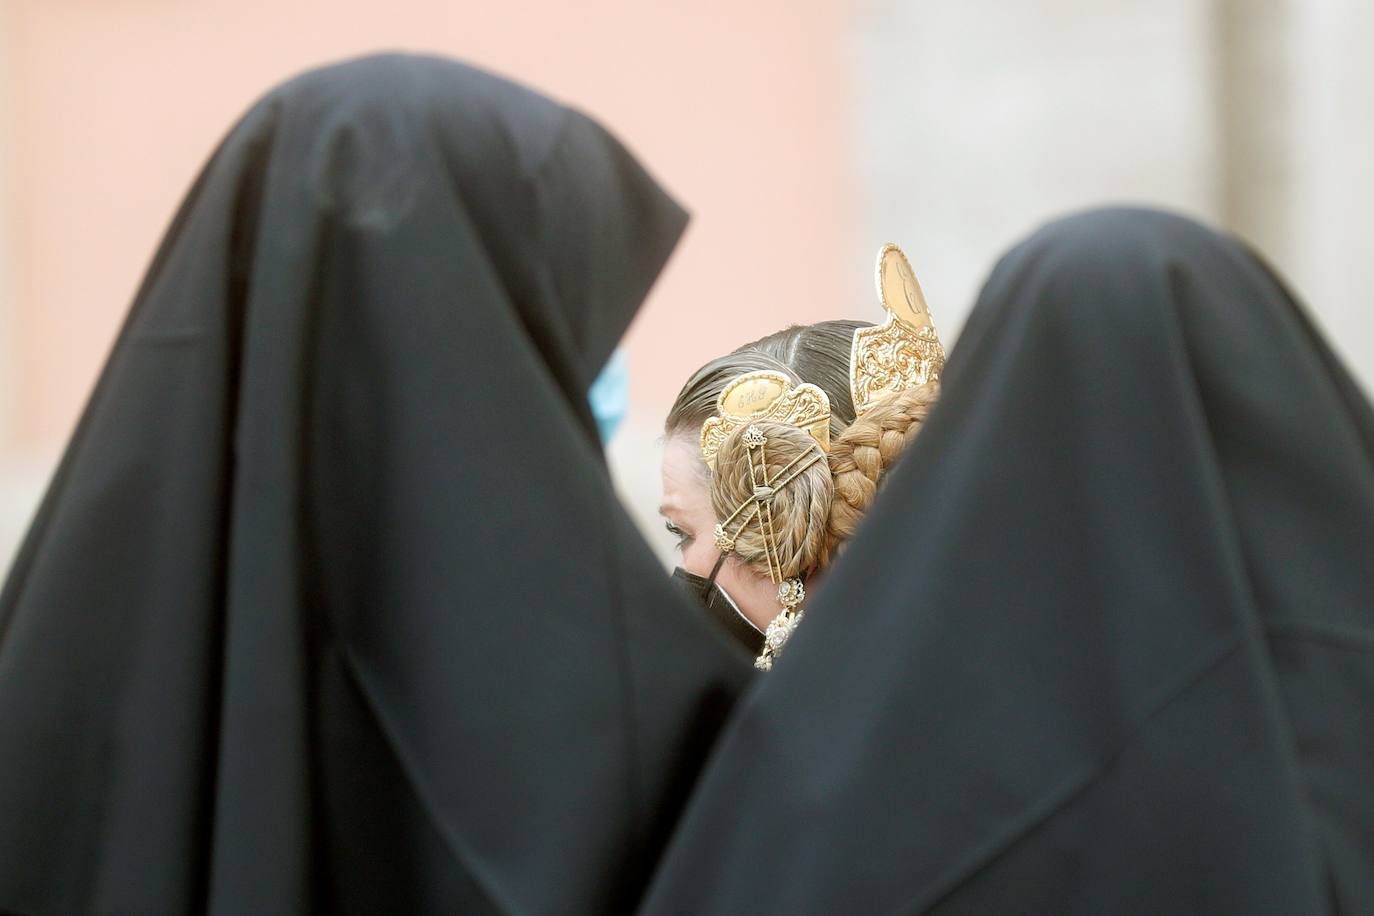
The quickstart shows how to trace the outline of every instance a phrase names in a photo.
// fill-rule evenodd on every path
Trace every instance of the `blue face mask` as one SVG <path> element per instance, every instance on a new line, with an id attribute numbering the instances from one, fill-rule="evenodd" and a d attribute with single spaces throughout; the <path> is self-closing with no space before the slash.
<path id="1" fill-rule="evenodd" d="M 590 388 L 588 398 L 591 409 L 597 423 L 603 444 L 608 443 L 628 411 L 629 387 L 628 362 L 624 350 L 616 349 Z"/>

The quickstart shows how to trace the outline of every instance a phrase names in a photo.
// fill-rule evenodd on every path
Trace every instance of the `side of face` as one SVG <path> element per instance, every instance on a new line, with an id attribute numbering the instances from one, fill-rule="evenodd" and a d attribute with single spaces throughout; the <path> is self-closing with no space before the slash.
<path id="1" fill-rule="evenodd" d="M 677 538 L 682 567 L 692 574 L 708 578 L 720 555 L 714 543 L 714 528 L 718 522 L 711 504 L 708 472 L 697 443 L 685 435 L 672 435 L 665 441 L 662 463 L 663 494 L 660 513 L 664 516 L 669 532 Z M 780 610 L 776 600 L 777 586 L 768 578 L 747 567 L 733 554 L 721 568 L 716 580 L 757 628 L 764 629 Z"/>

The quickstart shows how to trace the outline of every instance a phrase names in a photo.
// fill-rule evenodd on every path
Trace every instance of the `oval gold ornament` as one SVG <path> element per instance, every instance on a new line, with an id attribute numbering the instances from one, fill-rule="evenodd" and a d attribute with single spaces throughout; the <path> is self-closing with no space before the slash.
<path id="1" fill-rule="evenodd" d="M 830 410 L 829 399 L 820 387 L 807 383 L 792 387 L 786 375 L 768 369 L 741 375 L 730 382 L 721 393 L 717 402 L 717 415 L 708 419 L 701 428 L 700 440 L 702 455 L 709 467 L 714 470 L 716 452 L 725 438 L 742 425 L 757 420 L 771 420 L 805 430 L 816 440 L 823 450 L 828 450 L 830 442 L 829 432 Z"/>
<path id="2" fill-rule="evenodd" d="M 880 250 L 877 265 L 877 283 L 879 299 L 885 309 L 901 321 L 911 326 L 913 330 L 933 325 L 929 308 L 913 269 L 903 251 L 897 245 L 889 243 Z"/>

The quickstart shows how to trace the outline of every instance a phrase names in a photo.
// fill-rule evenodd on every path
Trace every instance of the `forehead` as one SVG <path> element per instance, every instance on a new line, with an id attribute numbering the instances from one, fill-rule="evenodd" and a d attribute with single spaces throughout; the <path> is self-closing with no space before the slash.
<path id="1" fill-rule="evenodd" d="M 663 510 L 687 513 L 711 512 L 709 494 L 707 471 L 698 446 L 685 436 L 675 436 L 665 441 L 662 465 L 663 489 Z"/>

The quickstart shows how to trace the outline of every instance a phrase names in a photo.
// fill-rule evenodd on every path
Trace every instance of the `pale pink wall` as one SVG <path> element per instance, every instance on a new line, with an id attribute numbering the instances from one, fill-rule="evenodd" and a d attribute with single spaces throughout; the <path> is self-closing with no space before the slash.
<path id="1" fill-rule="evenodd" d="M 429 50 L 457 56 L 525 81 L 598 116 L 621 135 L 696 215 L 692 229 L 631 336 L 637 413 L 643 421 L 664 408 L 687 372 L 724 347 L 792 322 L 832 317 L 853 310 L 855 278 L 842 275 L 854 227 L 854 184 L 847 148 L 847 0 L 713 0 L 675 3 L 617 0 L 482 3 L 333 0 L 1 0 L 0 90 L 8 97 L 0 110 L 12 206 L 6 214 L 14 293 L 9 385 L 17 389 L 12 445 L 47 450 L 66 436 L 153 249 L 184 189 L 222 133 L 252 99 L 281 78 L 318 63 L 375 49 Z"/>

